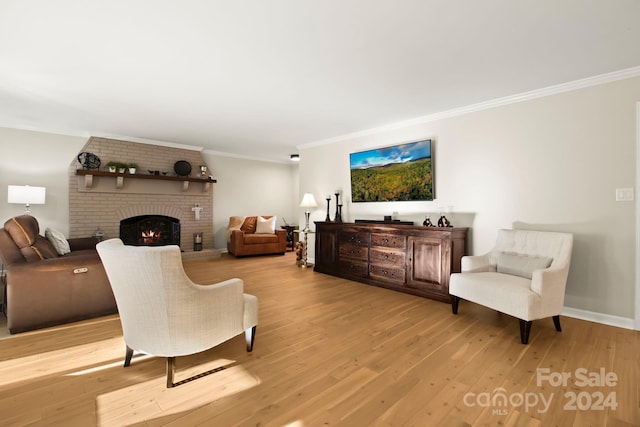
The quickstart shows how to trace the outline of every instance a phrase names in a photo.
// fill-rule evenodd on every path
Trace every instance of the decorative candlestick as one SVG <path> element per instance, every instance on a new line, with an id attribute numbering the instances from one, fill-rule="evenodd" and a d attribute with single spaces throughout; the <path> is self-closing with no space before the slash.
<path id="1" fill-rule="evenodd" d="M 335 194 L 334 192 L 336 199 L 336 210 L 335 217 L 334 221 L 337 222 L 341 222 L 341 220 L 339 221 L 340 215 L 339 210 L 339 206 L 341 206 L 339 200 L 340 193 L 339 190 L 336 190 Z"/>
<path id="2" fill-rule="evenodd" d="M 330 207 L 331 195 L 327 195 L 329 196 L 326 196 L 327 206 L 327 212 L 325 220 L 325 222 L 331 222 L 330 216 L 329 211 L 330 213 Z"/>
<path id="3" fill-rule="evenodd" d="M 342 223 L 341 212 L 342 206 L 344 205 L 340 204 L 337 207 L 335 222 L 338 223 Z"/>

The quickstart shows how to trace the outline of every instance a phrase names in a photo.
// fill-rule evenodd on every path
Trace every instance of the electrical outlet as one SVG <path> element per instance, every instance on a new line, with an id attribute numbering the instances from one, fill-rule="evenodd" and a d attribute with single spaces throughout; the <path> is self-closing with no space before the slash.
<path id="1" fill-rule="evenodd" d="M 616 201 L 633 201 L 634 199 L 634 189 L 632 188 L 619 188 L 617 189 L 616 190 Z"/>

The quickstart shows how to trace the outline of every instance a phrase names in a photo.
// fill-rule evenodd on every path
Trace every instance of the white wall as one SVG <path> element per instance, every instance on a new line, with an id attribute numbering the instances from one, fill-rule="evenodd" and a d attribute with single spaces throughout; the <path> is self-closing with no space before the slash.
<path id="1" fill-rule="evenodd" d="M 68 187 L 68 167 L 75 160 L 88 138 L 2 128 L 0 126 L 0 215 L 1 225 L 7 219 L 24 213 L 24 205 L 7 204 L 7 185 L 23 185 L 42 186 L 46 187 L 46 203 L 42 205 L 32 205 L 32 214 L 38 219 L 42 234 L 47 227 L 58 229 L 68 236 L 69 228 Z"/>
<path id="2" fill-rule="evenodd" d="M 481 254 L 492 248 L 498 228 L 522 228 L 565 231 L 574 233 L 574 250 L 565 303 L 568 307 L 632 319 L 634 315 L 635 263 L 635 202 L 615 202 L 615 188 L 635 187 L 635 104 L 640 98 L 640 77 L 623 80 L 458 116 L 343 140 L 329 145 L 301 145 L 300 191 L 313 193 L 320 199 L 338 187 L 345 192 L 343 219 L 379 218 L 399 211 L 400 218 L 421 224 L 427 213 L 434 219 L 441 206 L 455 206 L 451 218 L 456 226 L 470 226 L 470 254 Z M 436 198 L 433 202 L 350 203 L 349 152 L 433 137 Z M 323 220 L 327 209 L 321 206 L 312 213 L 311 220 Z M 313 258 L 313 246 L 310 242 L 310 258 Z"/>
<path id="3" fill-rule="evenodd" d="M 226 251 L 226 233 L 228 222 L 230 216 L 277 215 L 277 226 L 283 225 L 283 217 L 289 223 L 295 223 L 297 219 L 297 209 L 294 204 L 297 197 L 298 164 L 285 164 L 243 159 L 212 154 L 205 151 L 203 156 L 213 176 L 218 181 L 214 186 L 213 206 L 214 212 L 214 248 Z"/>

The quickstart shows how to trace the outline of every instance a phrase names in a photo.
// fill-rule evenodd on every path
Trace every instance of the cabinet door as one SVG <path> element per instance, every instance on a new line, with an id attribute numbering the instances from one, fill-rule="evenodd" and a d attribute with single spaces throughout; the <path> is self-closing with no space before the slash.
<path id="1" fill-rule="evenodd" d="M 448 286 L 449 281 L 451 244 L 449 240 L 445 239 L 426 237 L 408 237 L 409 251 L 407 265 L 407 286 L 438 294 L 444 297 L 449 297 Z"/>
<path id="2" fill-rule="evenodd" d="M 334 231 L 318 231 L 315 236 L 316 240 L 315 245 L 315 271 L 328 272 L 336 268 L 337 254 L 336 252 L 337 248 L 337 233 Z"/>

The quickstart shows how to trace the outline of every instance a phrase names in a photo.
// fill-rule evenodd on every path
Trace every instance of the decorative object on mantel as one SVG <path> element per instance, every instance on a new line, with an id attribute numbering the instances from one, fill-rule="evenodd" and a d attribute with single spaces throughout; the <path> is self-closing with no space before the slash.
<path id="1" fill-rule="evenodd" d="M 117 161 L 109 161 L 106 166 L 107 166 L 109 172 L 114 173 L 118 172 L 123 173 L 125 172 L 126 167 L 127 167 L 125 163 Z"/>
<path id="2" fill-rule="evenodd" d="M 339 199 L 340 198 L 342 191 L 341 189 L 336 189 L 334 195 L 335 193 L 336 199 L 336 212 L 334 220 L 334 222 L 339 223 L 343 222 L 342 221 L 341 214 L 342 203 L 341 205 Z"/>
<path id="3" fill-rule="evenodd" d="M 200 172 L 200 176 L 204 178 L 205 177 L 207 176 L 207 169 L 208 169 L 206 165 L 201 165 L 199 166 Z"/>
<path id="4" fill-rule="evenodd" d="M 200 220 L 200 211 L 204 210 L 203 209 L 197 202 L 194 207 L 191 209 L 195 214 L 195 220 Z"/>
<path id="5" fill-rule="evenodd" d="M 192 170 L 191 164 L 188 162 L 184 160 L 178 160 L 174 165 L 174 169 L 175 173 L 179 176 L 189 176 Z"/>
<path id="6" fill-rule="evenodd" d="M 215 183 L 218 181 L 210 177 L 206 178 L 194 177 L 188 177 L 166 176 L 167 172 L 162 172 L 162 177 L 159 171 L 149 171 L 152 175 L 138 174 L 129 175 L 119 174 L 114 174 L 110 172 L 102 171 L 94 171 L 77 169 L 75 174 L 79 176 L 84 176 L 84 186 L 85 190 L 90 190 L 93 185 L 93 177 L 114 177 L 116 180 L 116 189 L 121 190 L 123 187 L 125 178 L 130 179 L 142 180 L 147 179 L 169 181 L 177 181 L 182 182 L 182 190 L 186 192 L 189 188 L 189 182 L 202 183 L 202 191 L 207 192 L 211 183 Z"/>
<path id="7" fill-rule="evenodd" d="M 332 197 L 331 195 L 327 195 L 326 197 L 327 205 L 327 212 L 325 220 L 325 222 L 331 222 L 330 216 L 329 211 L 330 213 L 330 202 Z"/>
<path id="8" fill-rule="evenodd" d="M 127 164 L 127 167 L 130 174 L 135 174 L 137 170 L 138 166 L 137 163 L 133 162 L 131 162 Z"/>
<path id="9" fill-rule="evenodd" d="M 100 158 L 96 155 L 92 153 L 88 152 L 81 152 L 77 157 L 78 160 L 83 169 L 99 169 L 101 162 Z"/>

